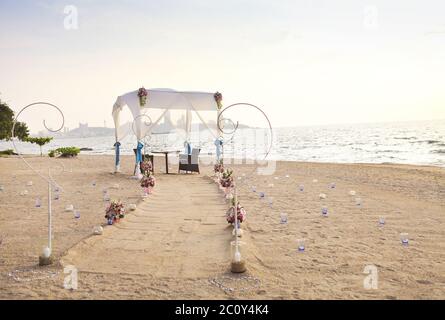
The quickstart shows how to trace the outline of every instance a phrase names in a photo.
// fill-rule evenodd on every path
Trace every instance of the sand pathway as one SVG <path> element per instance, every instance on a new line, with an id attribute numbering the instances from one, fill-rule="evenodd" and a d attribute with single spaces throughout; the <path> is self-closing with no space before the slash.
<path id="1" fill-rule="evenodd" d="M 148 275 L 156 277 L 194 278 L 207 276 L 221 270 L 221 266 L 227 266 L 229 262 L 231 233 L 224 219 L 227 206 L 219 193 L 215 184 L 205 177 L 196 175 L 168 175 L 156 187 L 155 193 L 138 205 L 137 210 L 131 213 L 121 222 L 113 226 L 106 227 L 102 236 L 93 236 L 79 243 L 69 250 L 62 260 L 63 265 L 71 264 L 77 267 L 79 271 L 104 273 L 122 273 Z"/>

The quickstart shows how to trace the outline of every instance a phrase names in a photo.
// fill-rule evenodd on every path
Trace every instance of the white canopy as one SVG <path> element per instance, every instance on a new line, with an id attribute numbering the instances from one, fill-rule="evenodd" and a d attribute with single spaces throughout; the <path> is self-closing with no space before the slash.
<path id="1" fill-rule="evenodd" d="M 151 119 L 152 123 L 146 130 L 152 130 L 156 125 L 166 114 L 170 110 L 185 110 L 186 116 L 186 130 L 188 134 L 191 129 L 191 124 L 192 118 L 191 113 L 193 110 L 203 123 L 207 125 L 206 121 L 201 117 L 200 112 L 205 111 L 215 111 L 214 123 L 218 116 L 218 107 L 214 97 L 214 93 L 186 91 L 177 91 L 170 89 L 147 89 L 148 95 L 145 106 L 140 106 L 138 94 L 138 90 L 127 93 L 118 97 L 113 107 L 112 113 L 116 130 L 116 141 L 120 141 L 123 138 L 125 130 L 120 129 L 121 124 L 119 114 L 126 105 L 130 110 L 134 120 L 134 129 L 137 139 L 140 140 L 146 133 L 142 128 L 142 123 L 148 119 L 143 119 L 144 112 L 151 109 L 159 109 L 164 110 L 157 119 Z"/>
<path id="2" fill-rule="evenodd" d="M 140 148 L 140 141 L 147 135 L 151 134 L 156 127 L 170 131 L 173 129 L 179 129 L 184 130 L 186 135 L 185 140 L 189 141 L 192 124 L 192 115 L 197 117 L 200 123 L 211 132 L 215 139 L 219 137 L 221 133 L 217 125 L 219 114 L 219 110 L 214 93 L 185 91 L 177 91 L 170 89 L 146 89 L 148 94 L 145 105 L 141 106 L 138 94 L 138 90 L 127 93 L 118 97 L 113 107 L 112 115 L 114 120 L 116 141 L 116 171 L 119 171 L 119 149 L 120 143 L 127 133 L 133 131 L 137 138 L 138 142 L 138 148 Z M 120 124 L 120 115 L 124 107 L 128 107 L 131 112 L 133 120 L 130 127 Z M 140 149 L 136 156 L 136 163 L 140 157 Z M 165 122 L 158 126 L 162 118 Z"/>

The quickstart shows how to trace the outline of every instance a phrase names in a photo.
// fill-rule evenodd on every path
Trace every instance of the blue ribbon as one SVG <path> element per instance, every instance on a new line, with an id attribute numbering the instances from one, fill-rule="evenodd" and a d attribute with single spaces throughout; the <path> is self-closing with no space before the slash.
<path id="1" fill-rule="evenodd" d="M 120 147 L 121 143 L 119 142 L 117 142 L 114 144 L 115 148 L 115 164 L 117 167 L 120 163 Z"/>
<path id="2" fill-rule="evenodd" d="M 145 146 L 140 142 L 138 142 L 137 148 L 136 159 L 136 163 L 138 163 L 142 162 L 142 148 Z"/>
<path id="3" fill-rule="evenodd" d="M 190 155 L 191 153 L 191 148 L 192 150 L 191 145 L 187 140 L 185 143 L 185 154 Z"/>
<path id="4" fill-rule="evenodd" d="M 222 137 L 217 138 L 214 142 L 214 143 L 216 147 L 216 155 L 218 160 L 219 160 L 221 155 L 222 151 L 223 140 Z"/>

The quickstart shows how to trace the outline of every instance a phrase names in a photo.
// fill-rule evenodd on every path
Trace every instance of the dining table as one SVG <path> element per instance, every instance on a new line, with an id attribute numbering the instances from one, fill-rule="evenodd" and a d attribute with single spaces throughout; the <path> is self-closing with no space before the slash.
<path id="1" fill-rule="evenodd" d="M 153 151 L 152 149 L 151 153 L 156 154 L 164 154 L 165 156 L 166 174 L 169 174 L 168 169 L 168 154 L 171 153 L 178 154 L 182 151 L 178 150 L 157 150 Z"/>

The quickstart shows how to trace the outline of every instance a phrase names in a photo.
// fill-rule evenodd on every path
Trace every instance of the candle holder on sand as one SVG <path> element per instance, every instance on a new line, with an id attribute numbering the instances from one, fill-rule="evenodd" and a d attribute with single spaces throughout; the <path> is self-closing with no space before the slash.
<path id="1" fill-rule="evenodd" d="M 409 243 L 408 233 L 400 233 L 400 238 L 402 245 L 407 246 Z"/>
<path id="2" fill-rule="evenodd" d="M 287 224 L 288 220 L 288 216 L 287 213 L 282 212 L 281 214 L 280 212 L 280 223 L 283 224 Z"/>
<path id="3" fill-rule="evenodd" d="M 44 247 L 42 253 L 43 254 L 39 256 L 39 265 L 42 266 L 49 265 L 53 263 L 53 260 L 51 254 L 52 253 L 50 248 L 48 247 Z"/>
<path id="4" fill-rule="evenodd" d="M 323 206 L 321 212 L 322 212 L 322 216 L 327 217 L 328 215 L 328 210 L 327 206 Z"/>
<path id="5" fill-rule="evenodd" d="M 242 237 L 243 233 L 243 229 L 242 231 L 241 226 L 239 220 L 236 224 L 234 222 L 234 228 L 232 232 L 232 234 L 233 236 Z"/>
<path id="6" fill-rule="evenodd" d="M 305 239 L 297 239 L 297 243 L 298 251 L 300 252 L 304 252 L 305 250 Z"/>
<path id="7" fill-rule="evenodd" d="M 242 273 L 246 271 L 247 270 L 244 255 L 245 243 L 241 241 L 237 240 L 235 240 L 231 242 L 231 272 L 236 273 Z"/>

